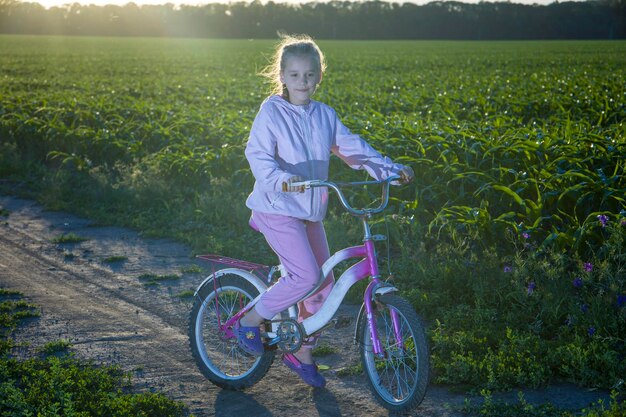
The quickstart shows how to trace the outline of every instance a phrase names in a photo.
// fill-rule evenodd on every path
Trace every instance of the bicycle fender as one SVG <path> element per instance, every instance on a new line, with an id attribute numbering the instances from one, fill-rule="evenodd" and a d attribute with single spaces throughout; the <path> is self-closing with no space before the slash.
<path id="1" fill-rule="evenodd" d="M 231 274 L 238 275 L 246 280 L 256 287 L 260 294 L 264 293 L 268 288 L 265 282 L 255 275 L 248 271 L 242 269 L 236 268 L 226 268 L 215 272 L 207 277 L 196 289 L 195 295 L 206 285 L 211 285 L 215 279 L 219 279 L 222 275 Z"/>
<path id="2" fill-rule="evenodd" d="M 365 305 L 364 302 L 360 308 L 357 318 L 355 326 L 354 337 L 354 345 L 358 344 L 361 339 L 361 335 L 359 330 L 361 326 L 359 324 L 362 319 L 364 319 Z M 374 299 L 378 296 L 399 291 L 396 287 L 386 284 L 382 284 L 374 290 L 373 295 Z"/>

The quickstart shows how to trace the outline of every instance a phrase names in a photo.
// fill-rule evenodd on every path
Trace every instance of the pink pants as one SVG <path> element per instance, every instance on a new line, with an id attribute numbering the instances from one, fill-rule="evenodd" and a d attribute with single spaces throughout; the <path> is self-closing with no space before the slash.
<path id="1" fill-rule="evenodd" d="M 322 222 L 310 222 L 287 216 L 253 212 L 253 220 L 279 258 L 288 273 L 265 292 L 256 305 L 256 312 L 265 319 L 271 319 L 278 313 L 297 303 L 299 312 L 298 320 L 302 321 L 318 311 L 330 293 L 334 284 L 334 277 L 331 271 L 319 289 L 305 300 L 297 302 L 304 296 L 317 286 L 321 277 L 321 266 L 330 256 L 326 235 Z"/>

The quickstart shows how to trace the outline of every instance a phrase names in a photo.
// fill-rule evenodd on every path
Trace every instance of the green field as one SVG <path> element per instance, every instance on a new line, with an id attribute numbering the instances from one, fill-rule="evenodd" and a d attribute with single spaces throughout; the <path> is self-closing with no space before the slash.
<path id="1" fill-rule="evenodd" d="M 386 219 L 378 224 L 378 233 L 391 233 L 389 265 L 395 276 L 395 283 L 429 322 L 436 381 L 492 389 L 542 385 L 561 379 L 592 387 L 623 389 L 626 372 L 626 256 L 623 252 L 626 223 L 626 42 L 354 42 L 320 41 L 330 66 L 315 97 L 335 107 L 346 125 L 369 140 L 378 150 L 416 169 L 416 182 L 394 192 L 394 201 Z M 0 173 L 4 189 L 34 197 L 52 208 L 70 210 L 100 221 L 134 227 L 149 235 L 170 236 L 190 244 L 196 252 L 213 252 L 265 262 L 275 261 L 261 237 L 248 229 L 244 201 L 253 183 L 243 152 L 249 128 L 266 90 L 257 74 L 272 51 L 272 40 L 228 40 L 25 37 L 1 36 L 0 41 Z M 333 204 L 328 221 L 332 249 L 358 242 L 359 227 Z M 363 178 L 363 173 L 349 170 L 334 160 L 332 177 L 339 180 Z M 365 191 L 353 198 L 368 198 Z"/>

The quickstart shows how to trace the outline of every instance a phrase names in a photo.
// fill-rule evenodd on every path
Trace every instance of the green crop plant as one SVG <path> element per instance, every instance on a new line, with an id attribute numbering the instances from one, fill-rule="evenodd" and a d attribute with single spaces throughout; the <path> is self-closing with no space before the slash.
<path id="1" fill-rule="evenodd" d="M 374 225 L 375 233 L 388 233 L 391 239 L 380 246 L 388 257 L 384 269 L 392 272 L 392 281 L 429 322 L 436 380 L 503 390 L 519 384 L 538 386 L 560 378 L 591 386 L 612 387 L 623 377 L 626 292 L 622 247 L 626 229 L 626 41 L 512 42 L 381 42 L 319 41 L 330 65 L 315 97 L 335 108 L 345 124 L 383 153 L 414 168 L 417 177 L 411 185 L 395 188 L 387 216 Z M 133 227 L 146 236 L 165 236 L 190 244 L 194 253 L 212 252 L 269 264 L 277 261 L 262 236 L 248 228 L 249 210 L 243 204 L 254 183 L 244 153 L 248 130 L 267 91 L 257 73 L 265 64 L 274 42 L 265 40 L 126 39 L 0 36 L 0 178 L 0 189 L 38 199 L 49 208 L 69 210 L 102 223 Z M 359 237 L 359 225 L 344 215 L 331 198 L 327 227 L 331 248 L 353 244 Z M 364 179 L 364 173 L 351 170 L 335 157 L 331 162 L 333 180 Z M 369 201 L 372 191 L 353 190 L 354 201 Z"/>

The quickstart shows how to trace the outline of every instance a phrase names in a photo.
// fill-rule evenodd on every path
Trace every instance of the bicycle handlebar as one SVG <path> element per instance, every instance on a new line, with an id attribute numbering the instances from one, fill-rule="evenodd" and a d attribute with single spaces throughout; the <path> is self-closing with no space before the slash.
<path id="1" fill-rule="evenodd" d="M 341 182 L 337 183 L 320 180 L 311 180 L 289 183 L 283 183 L 283 190 L 288 186 L 296 188 L 303 187 L 306 189 L 325 186 L 333 189 L 337 194 L 343 207 L 350 213 L 357 216 L 376 214 L 382 212 L 387 206 L 389 199 L 389 187 L 391 182 L 402 178 L 399 176 L 391 176 L 383 180 L 377 181 Z M 371 209 L 356 209 L 351 206 L 340 187 L 367 185 L 376 185 L 378 184 L 383 184 L 381 203 L 377 208 Z"/>

